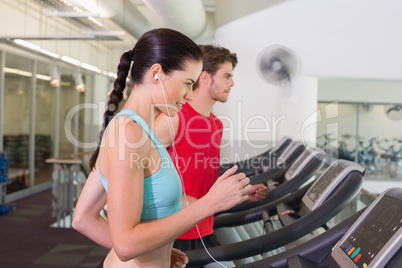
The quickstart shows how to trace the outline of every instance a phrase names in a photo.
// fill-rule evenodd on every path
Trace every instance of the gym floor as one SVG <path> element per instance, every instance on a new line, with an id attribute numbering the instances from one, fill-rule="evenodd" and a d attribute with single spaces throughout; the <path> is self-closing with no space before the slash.
<path id="1" fill-rule="evenodd" d="M 2 268 L 55 268 L 92 267 L 96 267 L 108 252 L 108 250 L 96 244 L 73 229 L 65 228 L 53 228 L 49 226 L 56 220 L 52 218 L 51 199 L 51 189 L 42 192 L 17 201 L 15 211 L 0 215 L 0 259 Z"/>

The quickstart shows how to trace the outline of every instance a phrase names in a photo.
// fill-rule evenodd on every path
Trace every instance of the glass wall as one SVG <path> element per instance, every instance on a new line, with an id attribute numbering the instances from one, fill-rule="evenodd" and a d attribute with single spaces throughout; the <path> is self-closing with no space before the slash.
<path id="1" fill-rule="evenodd" d="M 4 112 L 3 137 L 3 149 L 7 155 L 9 165 L 8 172 L 8 178 L 11 183 L 7 187 L 8 194 L 24 189 L 34 187 L 52 180 L 53 165 L 44 163 L 50 157 L 70 155 L 80 152 L 79 148 L 74 146 L 67 137 L 67 133 L 64 126 L 66 117 L 70 110 L 77 105 L 84 102 L 85 92 L 77 91 L 73 79 L 74 67 L 61 64 L 57 67 L 61 77 L 61 83 L 59 88 L 50 85 L 50 78 L 49 74 L 50 62 L 34 60 L 6 52 L 5 70 L 4 107 L 0 107 Z M 80 128 L 84 111 L 79 111 L 72 119 L 75 123 L 71 124 L 69 132 L 73 134 L 78 141 L 83 132 Z M 33 143 L 34 152 L 30 154 L 30 133 L 33 129 L 34 134 Z M 33 72 L 36 68 L 36 84 L 32 90 Z M 33 160 L 33 167 L 29 167 L 30 156 Z M 34 174 L 33 184 L 30 178 L 30 174 Z M 30 121 L 33 114 L 35 115 L 33 122 Z"/>
<path id="2" fill-rule="evenodd" d="M 4 129 L 3 148 L 7 155 L 9 165 L 8 172 L 8 178 L 12 183 L 7 186 L 7 192 L 14 192 L 29 186 L 29 142 L 30 120 L 31 98 L 31 81 L 33 61 L 13 54 L 6 53 L 5 75 L 4 110 L 4 121 L 3 125 Z"/>
<path id="3" fill-rule="evenodd" d="M 55 111 L 55 105 L 56 95 L 55 88 L 50 85 L 49 80 L 37 79 L 36 82 L 36 106 L 35 129 L 35 184 L 37 185 L 51 180 L 52 166 L 45 163 L 45 159 L 52 157 L 54 148 L 53 143 L 55 140 Z M 41 62 L 37 62 L 37 73 L 45 77 L 48 76 L 49 68 L 49 63 Z"/>
<path id="4" fill-rule="evenodd" d="M 327 153 L 327 163 L 330 163 L 336 159 L 345 159 L 357 162 L 366 168 L 366 178 L 371 179 L 402 179 L 402 104 L 379 104 L 357 103 L 335 103 L 319 103 L 320 113 L 321 117 L 318 121 L 317 126 L 317 146 L 323 148 Z"/>
<path id="5" fill-rule="evenodd" d="M 73 71 L 64 68 L 60 68 L 61 79 L 60 92 L 60 98 L 62 101 L 60 102 L 59 123 L 60 121 L 59 128 L 60 137 L 59 156 L 61 157 L 75 153 L 74 152 L 74 146 L 69 140 L 67 136 L 69 133 L 74 134 L 75 132 L 75 127 L 74 120 L 79 119 L 79 113 L 74 113 L 71 124 L 72 129 L 69 129 L 67 132 L 65 129 L 66 117 L 68 121 L 69 119 L 67 115 L 74 106 L 79 105 L 80 101 L 80 95 L 86 94 L 78 92 L 75 88 L 75 84 L 72 78 Z M 79 137 L 76 137 L 77 140 L 80 140 Z"/>

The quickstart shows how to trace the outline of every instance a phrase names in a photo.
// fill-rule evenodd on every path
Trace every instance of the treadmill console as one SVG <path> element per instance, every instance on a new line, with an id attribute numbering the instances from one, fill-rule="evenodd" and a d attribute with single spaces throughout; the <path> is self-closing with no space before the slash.
<path id="1" fill-rule="evenodd" d="M 398 188 L 393 188 L 386 191 L 373 202 L 365 211 L 336 245 L 333 249 L 331 256 L 341 268 L 369 267 L 384 267 L 394 254 L 401 248 L 402 242 L 402 189 Z"/>
<path id="2" fill-rule="evenodd" d="M 287 145 L 286 144 L 291 142 L 292 140 L 293 139 L 287 136 L 284 137 L 276 143 L 276 145 L 270 150 L 270 154 L 273 154 L 278 152 L 278 150 L 282 149 L 282 148 Z"/>
<path id="3" fill-rule="evenodd" d="M 276 165 L 279 166 L 284 165 L 287 160 L 292 155 L 301 147 L 304 146 L 301 141 L 295 141 L 297 142 L 292 142 L 278 157 L 277 155 L 276 161 Z"/>
<path id="4" fill-rule="evenodd" d="M 364 175 L 364 168 L 357 164 L 353 162 L 345 160 L 340 159 L 331 164 L 320 177 L 316 180 L 303 197 L 302 201 L 309 210 L 311 211 L 320 206 L 330 195 L 341 182 L 352 172 L 356 171 L 360 172 Z"/>
<path id="5" fill-rule="evenodd" d="M 286 173 L 285 176 L 286 181 L 288 181 L 300 174 L 301 171 L 306 168 L 307 165 L 315 158 L 320 158 L 318 159 L 322 161 L 325 156 L 325 152 L 322 150 L 318 148 L 307 148 L 302 154 L 301 156 L 296 159 L 296 160 L 290 167 Z"/>

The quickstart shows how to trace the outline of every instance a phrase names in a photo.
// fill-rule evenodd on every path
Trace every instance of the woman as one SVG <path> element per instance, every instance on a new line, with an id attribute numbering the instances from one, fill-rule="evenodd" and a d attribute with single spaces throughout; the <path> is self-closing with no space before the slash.
<path id="1" fill-rule="evenodd" d="M 180 266 L 180 260 L 187 260 L 184 255 L 171 250 L 174 239 L 195 225 L 205 217 L 230 208 L 248 199 L 246 193 L 250 190 L 249 179 L 242 173 L 234 175 L 236 168 L 230 170 L 219 178 L 207 195 L 191 205 L 183 208 L 181 203 L 182 187 L 180 178 L 165 148 L 156 137 L 150 128 L 156 115 L 161 112 L 169 116 L 175 116 L 178 109 L 188 100 L 193 99 L 192 87 L 202 70 L 202 53 L 196 44 L 187 37 L 176 31 L 168 29 L 156 29 L 146 33 L 139 39 L 134 48 L 121 56 L 116 79 L 104 117 L 104 127 L 100 134 L 100 144 L 90 160 L 91 173 L 82 192 L 76 207 L 73 223 L 74 228 L 101 245 L 111 249 L 100 267 L 161 267 Z M 122 96 L 129 71 L 134 85 L 131 93 L 121 112 L 114 116 Z M 108 209 L 108 221 L 103 220 L 99 213 L 107 201 Z"/>

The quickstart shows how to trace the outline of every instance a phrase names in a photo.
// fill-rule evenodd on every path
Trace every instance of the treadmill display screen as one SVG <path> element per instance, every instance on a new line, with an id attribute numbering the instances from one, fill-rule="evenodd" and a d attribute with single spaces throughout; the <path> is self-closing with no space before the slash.
<path id="1" fill-rule="evenodd" d="M 340 164 L 338 165 L 330 166 L 325 173 L 324 173 L 319 177 L 317 181 L 306 194 L 307 197 L 314 203 L 316 203 L 327 188 L 338 176 L 343 170 L 345 168 Z"/>
<path id="2" fill-rule="evenodd" d="M 291 166 L 287 172 L 285 177 L 286 177 L 287 181 L 295 177 L 293 176 L 299 175 L 294 173 L 305 161 L 311 154 L 307 149 Z"/>
<path id="3" fill-rule="evenodd" d="M 402 209 L 401 202 L 395 198 L 385 195 L 381 200 L 360 224 L 356 226 L 346 239 L 340 246 L 341 252 L 352 262 L 358 267 L 366 268 L 377 255 L 384 246 L 398 231 L 401 227 L 402 223 Z"/>

